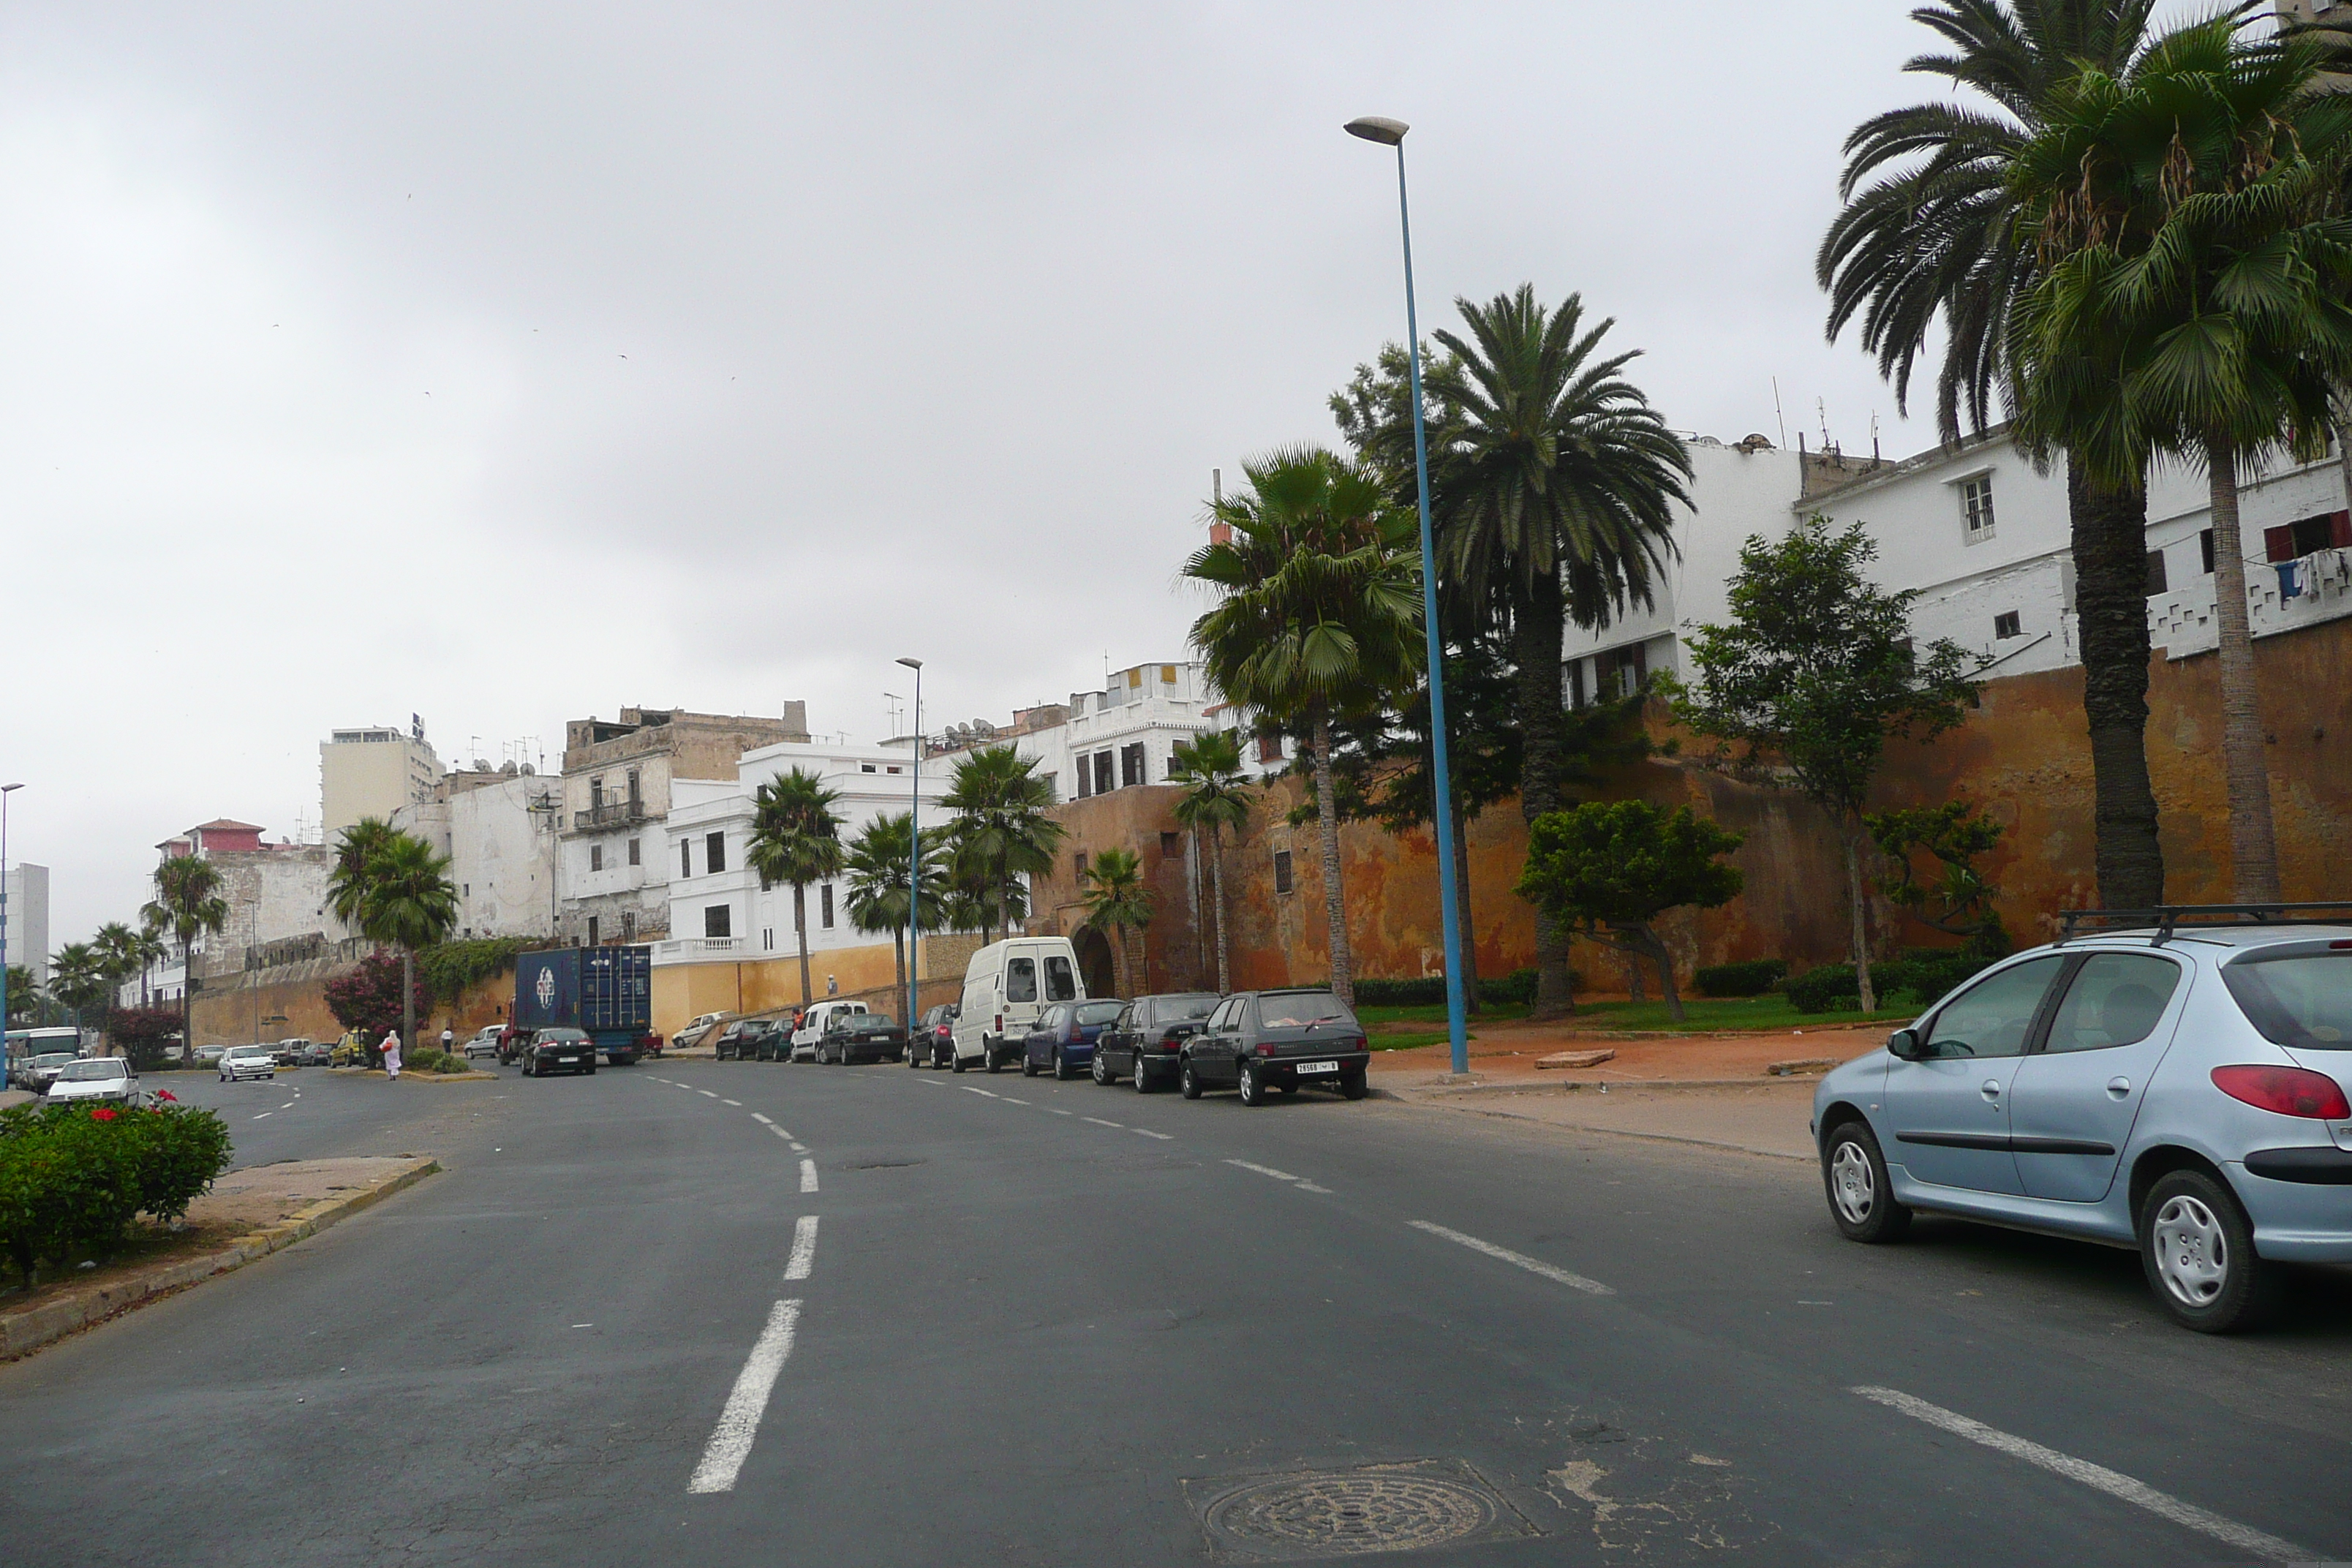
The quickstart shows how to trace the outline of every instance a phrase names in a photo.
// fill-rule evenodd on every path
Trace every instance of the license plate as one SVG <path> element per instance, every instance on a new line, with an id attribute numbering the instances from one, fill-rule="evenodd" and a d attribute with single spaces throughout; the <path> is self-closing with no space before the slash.
<path id="1" fill-rule="evenodd" d="M 576 1063 L 582 1059 L 578 1055 L 559 1057 L 560 1061 L 570 1063 Z"/>
<path id="2" fill-rule="evenodd" d="M 1333 1073 L 1338 1072 L 1339 1064 L 1334 1060 L 1300 1063 L 1296 1069 L 1300 1074 L 1318 1073 Z"/>

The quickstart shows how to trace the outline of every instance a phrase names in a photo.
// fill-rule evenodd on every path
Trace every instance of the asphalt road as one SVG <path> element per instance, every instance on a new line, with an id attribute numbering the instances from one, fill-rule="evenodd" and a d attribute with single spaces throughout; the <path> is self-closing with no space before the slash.
<path id="1" fill-rule="evenodd" d="M 242 1156 L 431 1150 L 447 1172 L 302 1246 L 0 1370 L 0 1555 L 12 1563 L 1162 1564 L 1298 1559 L 1300 1538 L 1394 1546 L 1401 1563 L 2160 1563 L 2352 1558 L 2352 1279 L 2304 1275 L 2288 1321 L 2260 1338 L 2208 1340 L 2173 1329 L 2147 1300 L 2131 1256 L 1949 1223 L 1883 1250 L 1839 1241 L 1805 1165 L 1309 1094 L 1258 1110 L 1015 1077 L 673 1060 L 580 1079 L 414 1088 L 317 1072 L 189 1097 L 233 1104 Z"/>

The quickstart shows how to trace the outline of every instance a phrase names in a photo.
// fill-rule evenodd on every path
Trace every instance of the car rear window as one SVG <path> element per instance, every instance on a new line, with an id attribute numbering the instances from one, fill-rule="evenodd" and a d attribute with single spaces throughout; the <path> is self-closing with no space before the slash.
<path id="1" fill-rule="evenodd" d="M 82 1081 L 110 1079 L 127 1076 L 127 1063 L 118 1058 L 78 1060 L 68 1064 L 61 1070 L 60 1079 L 67 1081 Z"/>
<path id="2" fill-rule="evenodd" d="M 1108 1024 L 1115 1020 L 1124 1009 L 1125 1004 L 1117 1001 L 1082 1003 L 1076 1007 L 1075 1021 L 1081 1026 Z"/>
<path id="3" fill-rule="evenodd" d="M 1289 993 L 1264 994 L 1259 999 L 1260 1026 L 1268 1028 L 1298 1027 L 1325 1023 L 1341 1023 L 1352 1026 L 1357 1024 L 1353 1016 L 1333 993 Z"/>
<path id="4" fill-rule="evenodd" d="M 2221 972 L 2229 990 L 2251 1023 L 2271 1042 L 2292 1048 L 2352 1050 L 2352 949 L 2331 948 L 2252 956 L 2227 964 Z"/>
<path id="5" fill-rule="evenodd" d="M 1215 1008 L 1221 998 L 1213 994 L 1203 994 L 1192 995 L 1170 995 L 1153 999 L 1150 1005 L 1151 1016 L 1155 1021 L 1169 1022 L 1204 1017 Z"/>
<path id="6" fill-rule="evenodd" d="M 539 1038 L 545 1043 L 572 1044 L 586 1040 L 588 1037 L 583 1031 L 574 1028 L 552 1028 L 541 1031 Z"/>

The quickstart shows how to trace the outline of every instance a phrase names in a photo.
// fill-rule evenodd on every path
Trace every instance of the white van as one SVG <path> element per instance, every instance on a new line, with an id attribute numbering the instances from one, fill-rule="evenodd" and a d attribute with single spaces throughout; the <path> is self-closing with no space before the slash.
<path id="1" fill-rule="evenodd" d="M 976 1063 L 992 1074 L 1019 1059 L 1023 1040 L 1043 1008 L 1050 1004 L 1087 999 L 1071 942 L 1063 936 L 1018 937 L 983 947 L 970 960 L 954 1031 L 953 1071 L 961 1072 Z"/>
<path id="2" fill-rule="evenodd" d="M 801 1027 L 792 1032 L 787 1058 L 790 1061 L 816 1060 L 818 1045 L 831 1018 L 841 1014 L 863 1014 L 870 1010 L 864 1002 L 835 999 L 817 1002 L 808 1006 L 803 1015 Z"/>

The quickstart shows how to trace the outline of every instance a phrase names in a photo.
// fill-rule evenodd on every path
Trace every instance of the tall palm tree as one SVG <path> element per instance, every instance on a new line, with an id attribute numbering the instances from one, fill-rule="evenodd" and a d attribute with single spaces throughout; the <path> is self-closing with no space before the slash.
<path id="1" fill-rule="evenodd" d="M 93 942 L 69 942 L 51 956 L 48 992 L 56 999 L 72 1009 L 78 1027 L 82 1022 L 83 1011 L 98 1009 L 110 990 L 106 956 Z"/>
<path id="2" fill-rule="evenodd" d="M 2081 70 L 2122 71 L 2146 47 L 2153 0 L 1950 0 L 1913 10 L 1913 17 L 1942 37 L 1952 52 L 1916 57 L 1905 69 L 1942 79 L 1974 96 L 1894 110 L 1864 122 L 1846 138 L 1840 211 L 1817 253 L 1817 278 L 1831 296 L 1830 339 L 1859 317 L 1862 338 L 1906 412 L 1911 374 L 1940 321 L 1945 351 L 1936 383 L 1938 431 L 1948 444 L 1961 439 L 1963 408 L 1971 430 L 1982 435 L 2012 374 L 2007 360 L 2011 314 L 2042 275 L 2049 247 L 2035 232 L 2018 176 L 2021 153 L 2048 121 L 2052 105 Z M 2103 421 L 2094 416 L 2027 444 L 2040 452 L 2068 449 L 2069 509 L 2095 799 L 2094 860 L 2101 900 L 2108 908 L 2149 908 L 2163 902 L 2164 871 L 2145 743 L 2150 644 L 2146 614 L 2146 493 L 2143 471 L 2074 450 L 2100 436 Z"/>
<path id="3" fill-rule="evenodd" d="M 1226 696 L 1307 739 L 1313 754 L 1333 989 L 1352 1005 L 1353 971 L 1339 845 L 1339 822 L 1331 764 L 1333 720 L 1374 709 L 1415 680 L 1422 645 L 1416 525 L 1373 471 L 1321 448 L 1298 446 L 1244 464 L 1246 488 L 1213 503 L 1212 516 L 1229 530 L 1229 538 L 1202 547 L 1185 563 L 1184 575 L 1217 589 L 1221 601 L 1195 621 L 1190 636 L 1214 683 Z"/>
<path id="4" fill-rule="evenodd" d="M 761 878 L 763 889 L 778 884 L 791 885 L 803 1006 L 814 999 L 806 925 L 805 891 L 807 885 L 840 875 L 844 854 L 838 834 L 842 820 L 835 809 L 840 793 L 824 785 L 820 774 L 796 765 L 757 787 L 747 862 Z"/>
<path id="5" fill-rule="evenodd" d="M 400 832 L 383 818 L 366 817 L 341 830 L 338 837 L 336 862 L 330 877 L 330 910 L 346 928 L 357 932 L 366 889 L 371 885 L 367 872 L 371 862 Z"/>
<path id="6" fill-rule="evenodd" d="M 182 1053 L 193 1051 L 192 1008 L 195 983 L 192 956 L 193 942 L 208 932 L 220 932 L 230 914 L 226 901 L 219 896 L 221 879 L 218 869 L 208 861 L 191 854 L 164 859 L 153 873 L 154 898 L 142 909 L 142 921 L 157 933 L 168 932 L 179 946 L 183 968 Z"/>
<path id="7" fill-rule="evenodd" d="M 1023 758 L 1012 744 L 978 749 L 957 760 L 942 804 L 958 816 L 951 827 L 957 858 L 992 908 L 1000 941 L 1010 934 L 1012 922 L 1026 907 L 1023 879 L 1049 870 L 1067 829 L 1045 813 L 1054 803 L 1052 785 L 1035 773 L 1035 759 Z"/>
<path id="8" fill-rule="evenodd" d="M 1470 603 L 1502 603 L 1512 625 L 1523 755 L 1520 801 L 1528 821 L 1559 807 L 1565 752 L 1561 650 L 1566 624 L 1606 627 L 1615 615 L 1653 603 L 1654 575 L 1673 554 L 1673 506 L 1688 502 L 1689 459 L 1684 447 L 1622 372 L 1639 352 L 1601 353 L 1612 320 L 1588 326 L 1579 294 L 1549 310 L 1524 285 L 1483 305 L 1457 299 L 1467 336 L 1443 330 L 1434 335 L 1450 355 L 1433 369 L 1431 395 L 1444 406 L 1452 440 L 1432 458 L 1433 486 L 1444 498 L 1440 561 Z M 1566 930 L 1540 909 L 1536 915 L 1538 978 L 1534 1017 L 1572 1011 Z"/>
<path id="9" fill-rule="evenodd" d="M 2323 452 L 2330 432 L 2332 389 L 2352 378 L 2352 223 L 2344 211 L 2345 177 L 2352 168 L 2352 102 L 2323 82 L 2323 72 L 2342 63 L 2341 45 L 2315 37 L 2256 35 L 2241 11 L 2185 26 L 2158 40 L 2122 74 L 2086 68 L 2058 93 L 2042 128 L 2018 157 L 2032 223 L 2051 261 L 2012 315 L 2011 355 L 2028 430 L 2064 430 L 2095 416 L 2115 432 L 2095 451 L 2102 480 L 2137 469 L 2150 449 L 2188 457 L 2207 468 L 2211 508 L 2224 763 L 2236 901 L 2276 902 L 2282 892 L 2250 633 L 2239 510 L 2240 472 L 2281 451 L 2307 461 Z"/>
<path id="10" fill-rule="evenodd" d="M 413 1051 L 416 1048 L 415 957 L 418 949 L 445 940 L 457 919 L 457 889 L 446 875 L 451 861 L 421 838 L 398 829 L 363 835 L 364 851 L 340 860 L 329 881 L 330 903 L 339 917 L 367 940 L 397 947 L 402 958 L 403 1045 Z M 369 826 L 363 822 L 344 836 L 347 847 L 353 833 Z"/>
<path id="11" fill-rule="evenodd" d="M 1152 895 L 1143 882 L 1139 857 L 1132 850 L 1114 847 L 1100 850 L 1080 879 L 1085 889 L 1081 898 L 1090 923 L 1113 936 L 1116 983 L 1123 997 L 1138 994 L 1131 983 L 1128 932 L 1147 928 L 1155 913 Z"/>
<path id="12" fill-rule="evenodd" d="M 113 921 L 102 925 L 94 935 L 92 945 L 101 958 L 107 977 L 111 984 L 118 986 L 141 970 L 143 938 L 126 922 Z M 110 991 L 109 1005 L 114 997 Z"/>
<path id="13" fill-rule="evenodd" d="M 896 955 L 898 995 L 904 996 L 907 984 L 906 938 L 909 921 L 908 900 L 913 829 L 910 813 L 877 815 L 850 842 L 842 865 L 846 876 L 846 911 L 855 929 L 868 934 L 890 933 Z M 947 895 L 945 868 L 946 850 L 934 835 L 925 847 L 920 898 L 927 926 L 937 930 Z"/>
<path id="14" fill-rule="evenodd" d="M 142 986 L 141 1006 L 142 1011 L 152 1005 L 152 975 L 154 965 L 168 956 L 168 951 L 160 939 L 160 932 L 152 921 L 143 919 L 134 936 L 133 954 L 137 960 Z"/>
<path id="15" fill-rule="evenodd" d="M 1217 984 L 1220 994 L 1231 991 L 1226 921 L 1227 910 L 1223 872 L 1222 837 L 1228 828 L 1238 837 L 1245 826 L 1255 791 L 1244 771 L 1239 739 L 1234 731 L 1210 732 L 1173 745 L 1169 780 L 1182 788 L 1172 815 L 1197 837 L 1206 831 L 1212 882 Z"/>

